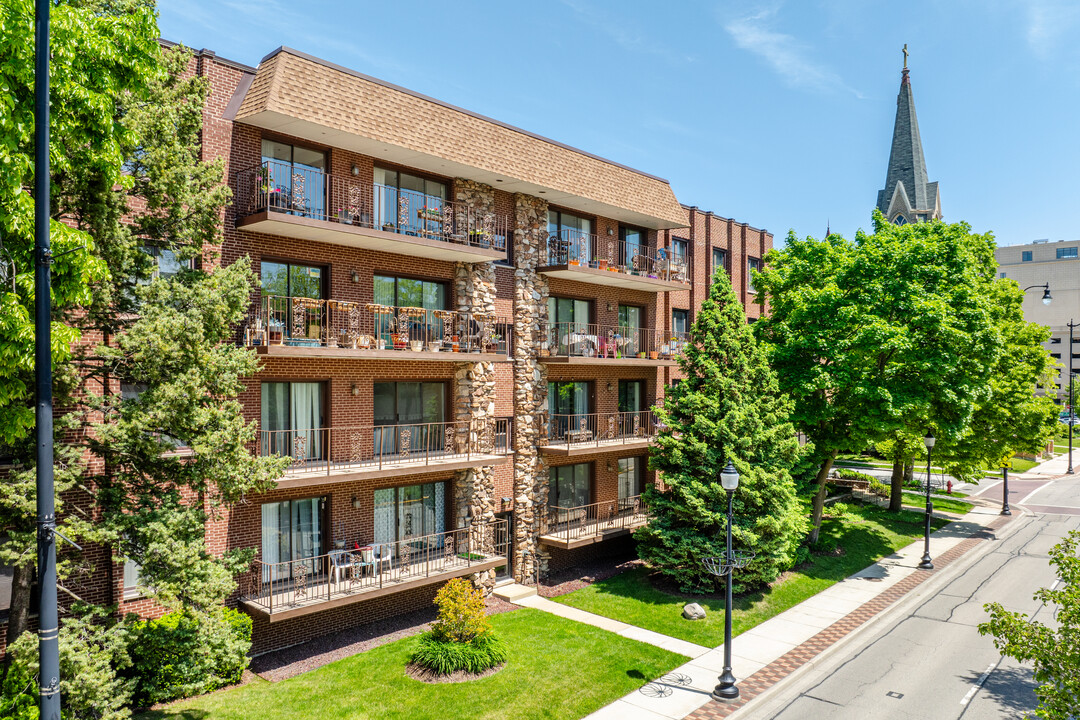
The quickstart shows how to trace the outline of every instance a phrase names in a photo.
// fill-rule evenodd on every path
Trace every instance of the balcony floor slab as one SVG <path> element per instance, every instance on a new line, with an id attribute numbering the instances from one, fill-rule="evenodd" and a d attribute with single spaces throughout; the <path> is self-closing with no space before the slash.
<path id="1" fill-rule="evenodd" d="M 569 550 L 627 535 L 648 523 L 648 517 L 642 517 L 616 528 L 606 527 L 609 523 L 602 521 L 594 521 L 587 523 L 584 527 L 574 528 L 568 532 L 541 535 L 539 539 L 540 544 Z"/>
<path id="2" fill-rule="evenodd" d="M 584 365 L 646 366 L 653 367 L 677 366 L 678 362 L 673 359 L 628 358 L 565 356 L 556 356 L 541 356 L 539 361 L 549 364 Z"/>
<path id="3" fill-rule="evenodd" d="M 258 354 L 274 357 L 294 357 L 357 360 L 390 360 L 462 363 L 495 362 L 509 362 L 509 356 L 504 353 L 446 352 L 399 350 L 359 349 L 336 347 L 270 344 L 253 346 Z"/>
<path id="4" fill-rule="evenodd" d="M 385 478 L 424 473 L 442 472 L 503 464 L 511 460 L 511 455 L 478 454 L 468 458 L 457 456 L 443 460 L 426 460 L 422 457 L 414 460 L 403 460 L 385 461 L 379 466 L 358 466 L 353 463 L 332 463 L 328 472 L 325 465 L 309 469 L 289 469 L 283 478 L 277 482 L 277 489 L 302 488 L 346 482 Z"/>
<path id="5" fill-rule="evenodd" d="M 446 241 L 432 237 L 417 236 L 313 218 L 282 212 L 263 210 L 237 220 L 237 228 L 274 235 L 398 254 L 413 257 L 423 257 L 431 259 L 474 263 L 505 259 L 506 251 Z"/>
<path id="6" fill-rule="evenodd" d="M 556 277 L 581 282 L 656 293 L 675 291 L 682 291 L 690 289 L 690 284 L 657 278 L 650 278 L 646 276 L 629 274 L 585 266 L 556 265 L 538 267 L 537 272 L 552 277 Z"/>
<path id="7" fill-rule="evenodd" d="M 602 453 L 648 449 L 652 443 L 652 438 L 633 438 L 628 440 L 611 440 L 591 441 L 571 444 L 563 443 L 550 443 L 539 448 L 543 454 L 557 456 L 575 456 Z"/>

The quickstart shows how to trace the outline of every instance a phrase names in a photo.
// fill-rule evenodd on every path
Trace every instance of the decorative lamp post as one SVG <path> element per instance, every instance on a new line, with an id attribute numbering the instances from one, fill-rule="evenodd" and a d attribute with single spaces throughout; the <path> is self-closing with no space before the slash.
<path id="1" fill-rule="evenodd" d="M 732 571 L 744 567 L 753 557 L 752 553 L 735 553 L 732 548 L 733 495 L 739 484 L 739 475 L 730 458 L 721 473 L 721 486 L 727 492 L 728 500 L 725 557 L 703 557 L 702 562 L 707 572 L 717 577 L 726 576 L 724 662 L 723 673 L 718 677 L 719 682 L 711 693 L 711 697 L 716 700 L 731 700 L 739 697 L 739 690 L 731 666 L 732 619 L 733 587 Z"/>
<path id="2" fill-rule="evenodd" d="M 1024 288 L 1024 292 L 1037 288 L 1043 288 L 1044 292 L 1042 298 L 1042 303 L 1047 306 L 1051 304 L 1052 300 L 1052 296 L 1049 288 L 1049 284 L 1046 283 L 1041 285 L 1034 285 Z"/>
<path id="3" fill-rule="evenodd" d="M 924 553 L 918 568 L 928 570 L 932 570 L 934 567 L 929 551 L 931 524 L 931 520 L 933 509 L 930 490 L 931 484 L 931 452 L 937 440 L 929 430 L 924 440 L 927 452 L 926 512 L 925 519 L 924 544 Z"/>
<path id="4" fill-rule="evenodd" d="M 1009 492 L 1008 487 L 1010 460 L 1007 459 L 1002 462 L 1003 484 L 1003 493 L 1001 515 L 1010 516 L 1011 512 L 1008 499 Z"/>
<path id="5" fill-rule="evenodd" d="M 1068 417 L 1067 415 L 1069 445 L 1067 474 L 1074 474 L 1073 459 L 1073 432 L 1076 415 L 1074 385 L 1074 379 L 1077 373 L 1073 371 L 1073 360 L 1074 356 L 1073 349 L 1074 339 L 1073 332 L 1077 324 L 1071 320 L 1068 324 L 1070 336 L 1069 339 L 1069 363 L 1067 369 L 1069 373 L 1069 392 L 1066 405 L 1068 410 Z"/>

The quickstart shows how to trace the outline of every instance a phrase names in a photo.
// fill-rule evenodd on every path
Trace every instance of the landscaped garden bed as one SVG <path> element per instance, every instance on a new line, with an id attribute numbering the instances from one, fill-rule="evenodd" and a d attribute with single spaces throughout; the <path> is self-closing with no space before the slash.
<path id="1" fill-rule="evenodd" d="M 402 639 L 275 684 L 260 680 L 175 704 L 141 715 L 142 720 L 174 719 L 179 720 L 280 720 L 287 718 L 343 717 L 359 720 L 415 720 L 455 718 L 492 719 L 535 718 L 577 720 L 686 662 L 686 657 L 595 628 L 528 608 L 491 617 L 492 627 L 508 649 L 508 663 L 492 675 L 467 682 L 427 683 L 407 677 L 405 669 L 420 639 L 416 637 Z"/>
<path id="2" fill-rule="evenodd" d="M 736 635 L 754 627 L 920 538 L 923 532 L 924 514 L 908 511 L 895 514 L 874 506 L 848 506 L 842 517 L 824 519 L 818 547 L 823 551 L 812 555 L 807 562 L 784 574 L 765 591 L 736 597 L 733 615 L 733 631 Z M 653 580 L 647 567 L 632 570 L 553 599 L 557 602 L 709 647 L 722 644 L 724 633 L 724 606 L 721 592 L 711 595 L 686 595 Z M 707 612 L 706 619 L 693 621 L 681 618 L 682 607 L 689 602 L 698 602 Z M 934 520 L 935 529 L 946 523 Z"/>

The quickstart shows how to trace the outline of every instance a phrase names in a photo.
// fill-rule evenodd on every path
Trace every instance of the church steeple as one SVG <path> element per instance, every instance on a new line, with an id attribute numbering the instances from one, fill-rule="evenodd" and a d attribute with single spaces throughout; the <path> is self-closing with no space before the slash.
<path id="1" fill-rule="evenodd" d="M 903 49 L 904 61 L 891 149 L 885 186 L 878 194 L 877 206 L 889 221 L 900 223 L 908 223 L 942 218 L 937 182 L 929 183 L 915 109 L 907 64 L 908 53 L 906 44 Z"/>

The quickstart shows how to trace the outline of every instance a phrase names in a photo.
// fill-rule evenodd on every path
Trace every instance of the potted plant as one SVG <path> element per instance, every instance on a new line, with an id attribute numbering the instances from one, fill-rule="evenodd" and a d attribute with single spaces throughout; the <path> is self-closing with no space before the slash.
<path id="1" fill-rule="evenodd" d="M 382 337 L 379 337 L 376 342 L 377 349 L 382 350 L 386 350 L 386 339 Z"/>
<path id="2" fill-rule="evenodd" d="M 652 351 L 649 351 L 649 358 L 653 360 L 654 360 L 658 359 L 658 355 L 659 355 L 658 351 L 654 350 L 650 350 Z"/>
<path id="3" fill-rule="evenodd" d="M 429 341 L 427 344 L 428 351 L 433 352 L 439 352 L 441 349 L 441 345 L 442 345 L 441 341 Z"/>
<path id="4" fill-rule="evenodd" d="M 640 351 L 636 354 L 639 359 L 643 359 L 646 357 L 646 353 L 644 351 Z"/>
<path id="5" fill-rule="evenodd" d="M 338 222 L 345 224 L 352 224 L 352 214 L 344 208 L 338 208 L 337 212 Z"/>
<path id="6" fill-rule="evenodd" d="M 608 269 L 608 260 L 601 258 L 597 258 L 597 266 L 599 270 L 604 270 Z"/>
<path id="7" fill-rule="evenodd" d="M 391 333 L 391 340 L 394 350 L 405 350 L 408 339 L 408 335 L 404 333 L 395 333 Z"/>
<path id="8" fill-rule="evenodd" d="M 578 259 L 574 258 L 570 258 L 567 263 L 571 266 L 579 266 L 580 263 Z"/>
<path id="9" fill-rule="evenodd" d="M 395 232 L 395 224 L 388 222 L 383 224 L 382 229 L 384 231 L 391 232 Z"/>
<path id="10" fill-rule="evenodd" d="M 661 345 L 660 353 L 666 358 L 670 355 L 670 344 L 665 343 Z"/>

